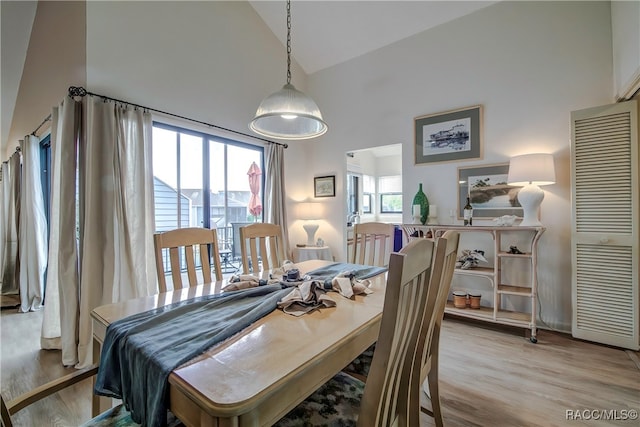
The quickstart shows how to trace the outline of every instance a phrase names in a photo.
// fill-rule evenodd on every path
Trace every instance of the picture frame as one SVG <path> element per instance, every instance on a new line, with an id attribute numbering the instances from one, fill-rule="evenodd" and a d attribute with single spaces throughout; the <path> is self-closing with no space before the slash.
<path id="1" fill-rule="evenodd" d="M 482 139 L 482 125 L 483 109 L 481 105 L 468 107 L 414 118 L 415 152 L 415 165 L 444 162 L 481 159 L 483 154 Z"/>
<path id="2" fill-rule="evenodd" d="M 335 174 L 330 176 L 323 176 L 314 178 L 314 197 L 335 197 Z"/>
<path id="3" fill-rule="evenodd" d="M 514 215 L 522 218 L 523 210 L 517 199 L 517 194 L 522 187 L 506 185 L 509 168 L 509 162 L 500 164 L 482 165 L 470 167 L 458 167 L 458 218 L 461 219 L 464 206 L 466 205 L 466 198 L 470 197 L 474 218 L 484 218 L 489 219 L 507 215 Z"/>

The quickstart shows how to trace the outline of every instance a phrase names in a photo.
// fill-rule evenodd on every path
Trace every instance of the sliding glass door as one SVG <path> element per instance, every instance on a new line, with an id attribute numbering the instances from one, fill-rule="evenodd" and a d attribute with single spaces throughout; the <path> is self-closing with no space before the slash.
<path id="1" fill-rule="evenodd" d="M 263 148 L 240 142 L 170 125 L 154 122 L 153 137 L 153 164 L 156 232 L 178 228 L 193 227 L 218 228 L 220 250 L 229 250 L 235 255 L 240 245 L 234 245 L 234 228 L 244 224 L 262 221 L 262 213 L 264 181 L 262 172 L 264 152 Z"/>

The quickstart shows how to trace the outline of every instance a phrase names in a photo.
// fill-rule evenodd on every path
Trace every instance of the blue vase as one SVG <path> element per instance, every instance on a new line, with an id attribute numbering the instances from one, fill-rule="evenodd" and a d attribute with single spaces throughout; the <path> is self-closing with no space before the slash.
<path id="1" fill-rule="evenodd" d="M 412 205 L 420 205 L 420 221 L 423 225 L 426 224 L 429 214 L 429 202 L 427 197 L 422 188 L 422 183 L 419 183 L 419 189 L 414 197 Z"/>

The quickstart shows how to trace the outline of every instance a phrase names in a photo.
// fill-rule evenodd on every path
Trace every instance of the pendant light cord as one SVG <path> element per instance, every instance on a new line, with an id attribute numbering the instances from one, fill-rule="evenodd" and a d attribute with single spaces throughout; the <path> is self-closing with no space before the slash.
<path id="1" fill-rule="evenodd" d="M 291 70 L 290 72 L 291 64 L 291 57 L 290 59 L 291 53 L 291 9 L 290 0 L 287 0 L 286 7 L 287 5 L 287 84 L 290 84 L 291 80 Z"/>

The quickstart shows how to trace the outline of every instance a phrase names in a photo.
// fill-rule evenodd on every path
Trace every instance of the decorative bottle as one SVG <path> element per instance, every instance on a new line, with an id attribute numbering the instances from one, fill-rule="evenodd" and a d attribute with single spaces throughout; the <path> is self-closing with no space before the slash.
<path id="1" fill-rule="evenodd" d="M 463 209 L 464 226 L 472 226 L 473 210 L 473 208 L 470 202 L 470 198 L 468 196 L 467 199 L 466 204 Z"/>
<path id="2" fill-rule="evenodd" d="M 414 196 L 412 205 L 415 206 L 417 205 L 420 206 L 420 221 L 422 225 L 426 224 L 429 214 L 429 202 L 427 197 L 422 188 L 422 183 L 419 183 L 419 189 L 415 196 Z"/>

